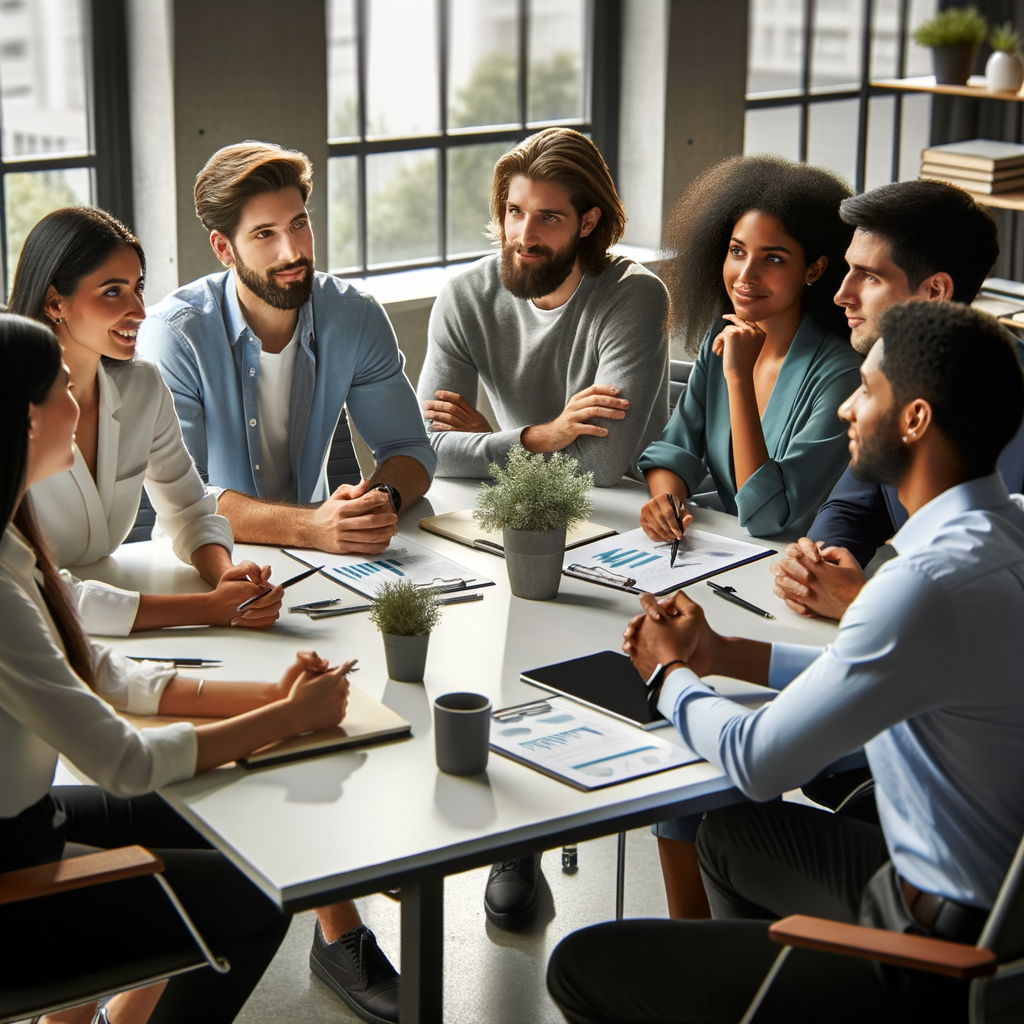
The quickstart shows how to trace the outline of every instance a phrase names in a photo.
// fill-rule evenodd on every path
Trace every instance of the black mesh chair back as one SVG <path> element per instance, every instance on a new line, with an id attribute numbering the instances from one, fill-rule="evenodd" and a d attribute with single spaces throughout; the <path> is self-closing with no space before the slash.
<path id="1" fill-rule="evenodd" d="M 144 488 L 141 495 L 140 504 L 134 525 L 123 543 L 131 543 L 151 540 L 152 531 L 156 521 L 156 513 Z"/>
<path id="2" fill-rule="evenodd" d="M 670 363 L 670 412 L 674 410 L 686 389 L 688 379 L 694 363 L 685 361 L 672 359 Z"/>
<path id="3" fill-rule="evenodd" d="M 350 426 L 347 417 L 346 410 L 342 409 L 330 446 L 327 464 L 327 476 L 329 489 L 332 493 L 337 487 L 343 484 L 355 485 L 360 482 L 361 474 L 352 439 Z"/>

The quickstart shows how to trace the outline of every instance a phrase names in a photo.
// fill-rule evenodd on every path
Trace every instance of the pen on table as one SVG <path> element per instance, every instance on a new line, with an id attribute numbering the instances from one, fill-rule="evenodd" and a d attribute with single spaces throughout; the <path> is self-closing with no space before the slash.
<path id="1" fill-rule="evenodd" d="M 683 526 L 681 521 L 680 504 L 679 499 L 674 495 L 670 495 L 677 523 L 681 532 L 683 532 Z M 670 568 L 674 568 L 675 562 L 678 552 L 680 542 L 677 538 L 672 544 L 670 556 Z"/>
<path id="2" fill-rule="evenodd" d="M 473 542 L 473 547 L 504 558 L 505 554 L 503 546 L 489 540 L 477 538 Z"/>
<path id="3" fill-rule="evenodd" d="M 289 613 L 301 613 L 326 609 L 341 602 L 341 598 L 332 598 L 289 607 L 288 609 Z"/>
<path id="4" fill-rule="evenodd" d="M 316 620 L 370 610 L 373 604 L 363 604 L 337 609 L 331 609 L 320 611 L 310 611 L 309 619 Z M 484 595 L 480 593 L 470 593 L 442 599 L 440 603 L 444 605 L 473 602 L 483 600 Z"/>
<path id="5" fill-rule="evenodd" d="M 152 661 L 168 663 L 182 667 L 216 667 L 222 664 L 221 660 L 215 659 L 180 657 L 166 657 L 146 655 L 125 655 L 129 660 L 142 661 Z"/>
<path id="6" fill-rule="evenodd" d="M 280 586 L 284 589 L 286 589 L 296 583 L 308 578 L 323 569 L 325 565 L 321 565 L 309 569 L 283 582 Z M 237 611 L 242 611 L 267 595 L 264 593 L 256 596 L 245 601 L 237 607 Z M 275 588 L 267 584 L 262 584 L 267 588 L 267 593 Z"/>
<path id="7" fill-rule="evenodd" d="M 708 586 L 712 588 L 714 593 L 718 596 L 767 619 L 775 620 L 776 616 L 741 598 L 736 595 L 733 587 L 723 587 L 711 581 L 706 581 Z"/>

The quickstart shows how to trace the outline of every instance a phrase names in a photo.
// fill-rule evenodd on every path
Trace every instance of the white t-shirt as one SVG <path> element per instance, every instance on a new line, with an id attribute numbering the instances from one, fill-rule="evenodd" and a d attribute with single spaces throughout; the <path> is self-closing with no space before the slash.
<path id="1" fill-rule="evenodd" d="M 259 468 L 263 487 L 263 496 L 270 501 L 295 501 L 297 492 L 289 451 L 289 426 L 290 402 L 296 354 L 299 347 L 297 322 L 295 332 L 286 347 L 279 353 L 273 354 L 261 350 L 258 391 L 259 426 L 261 453 Z"/>

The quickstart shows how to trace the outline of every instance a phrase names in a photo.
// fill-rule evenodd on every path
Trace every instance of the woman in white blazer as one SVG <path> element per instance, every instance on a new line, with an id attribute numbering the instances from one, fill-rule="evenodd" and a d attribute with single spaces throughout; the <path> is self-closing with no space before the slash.
<path id="1" fill-rule="evenodd" d="M 232 760 L 277 739 L 338 724 L 346 712 L 350 661 L 332 670 L 313 653 L 302 653 L 277 684 L 184 679 L 164 664 L 132 662 L 87 638 L 43 542 L 26 490 L 67 469 L 81 453 L 72 446 L 78 410 L 68 386 L 69 375 L 52 332 L 21 316 L 0 316 L 0 589 L 0 872 L 62 859 L 66 841 L 107 848 L 135 844 L 154 847 L 166 865 L 164 873 L 216 954 L 230 959 L 232 969 L 223 976 L 208 970 L 190 972 L 163 983 L 119 995 L 93 1017 L 95 1005 L 61 1013 L 61 1019 L 139 1024 L 198 1020 L 229 1023 L 241 1009 L 287 932 L 288 918 L 151 791 Z M 102 969 L 108 961 L 160 955 L 179 927 L 158 887 L 123 882 L 0 907 L 0 934 L 18 937 L 4 952 L 4 971 L 28 985 L 45 985 L 67 968 L 69 957 L 82 973 Z M 114 706 L 143 713 L 225 717 L 224 721 L 196 727 L 184 722 L 140 732 L 115 713 Z M 51 787 L 58 752 L 66 754 L 100 786 Z"/>
<path id="2" fill-rule="evenodd" d="M 137 328 L 145 316 L 143 293 L 146 260 L 140 243 L 121 223 L 103 210 L 80 207 L 57 210 L 38 222 L 27 237 L 19 261 L 8 308 L 50 327 L 63 347 L 80 413 L 73 467 L 33 487 L 35 509 L 61 568 L 90 564 L 113 552 L 131 532 L 144 486 L 157 513 L 158 528 L 169 537 L 179 558 L 192 564 L 214 591 L 202 594 L 142 595 L 68 576 L 84 626 L 89 633 L 124 636 L 133 631 L 180 625 L 270 626 L 279 615 L 282 591 L 265 583 L 270 569 L 251 562 L 232 564 L 233 537 L 228 521 L 217 514 L 217 497 L 205 487 L 184 444 L 170 392 L 154 364 L 133 360 Z M 262 592 L 265 597 L 240 614 L 237 606 Z"/>

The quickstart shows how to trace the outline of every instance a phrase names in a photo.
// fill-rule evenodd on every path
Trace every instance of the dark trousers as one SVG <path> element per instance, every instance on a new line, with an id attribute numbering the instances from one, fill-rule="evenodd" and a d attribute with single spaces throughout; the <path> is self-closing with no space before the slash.
<path id="1" fill-rule="evenodd" d="M 126 800 L 112 797 L 96 787 L 55 787 L 51 792 L 52 804 L 41 804 L 52 826 L 50 837 L 33 827 L 35 862 L 56 859 L 65 841 L 106 848 L 137 844 L 149 848 L 164 860 L 164 874 L 214 953 L 228 958 L 232 969 L 223 976 L 206 967 L 172 978 L 150 1019 L 151 1024 L 226 1024 L 235 1018 L 278 949 L 291 920 L 155 794 Z M 0 931 L 7 947 L 0 971 L 4 977 L 28 985 L 46 983 L 54 960 L 71 957 L 81 974 L 101 969 L 105 963 L 134 961 L 188 947 L 192 941 L 155 879 L 146 876 L 0 908 Z M 6 834 L 18 819 L 8 819 Z"/>
<path id="2" fill-rule="evenodd" d="M 737 1024 L 782 947 L 767 938 L 768 921 L 797 913 L 894 929 L 922 931 L 895 899 L 887 851 L 878 826 L 779 801 L 762 805 L 744 804 L 709 813 L 697 834 L 698 857 L 715 921 L 634 921 L 598 925 L 569 935 L 554 951 L 549 966 L 547 987 L 571 1024 L 667 1024 L 671 1022 Z M 882 969 L 868 961 L 794 948 L 757 1020 L 852 1022 L 966 1022 L 966 984 L 919 972 Z"/>

